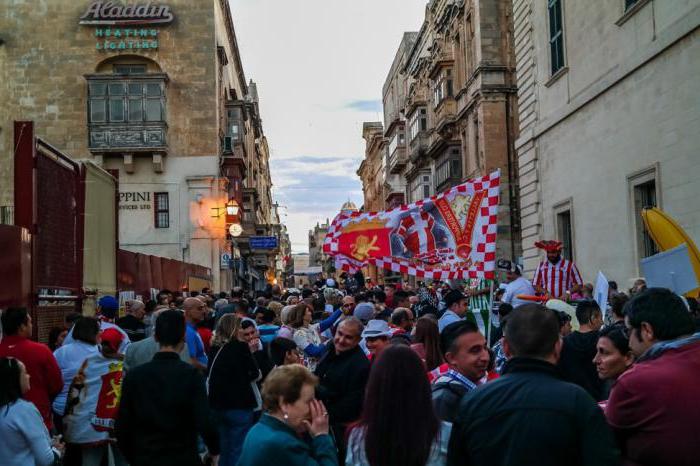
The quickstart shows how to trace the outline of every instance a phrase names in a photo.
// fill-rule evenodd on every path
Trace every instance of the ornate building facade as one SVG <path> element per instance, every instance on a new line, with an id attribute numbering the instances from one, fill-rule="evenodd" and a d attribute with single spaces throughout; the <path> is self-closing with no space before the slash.
<path id="1" fill-rule="evenodd" d="M 497 257 L 518 258 L 521 253 L 517 182 L 517 168 L 514 145 L 517 134 L 517 112 L 511 0 L 431 0 L 426 5 L 424 21 L 419 31 L 404 33 L 383 87 L 384 129 L 383 139 L 378 136 L 378 123 L 364 123 L 363 136 L 366 141 L 366 154 L 357 174 L 362 178 L 366 210 L 379 210 L 403 203 L 411 203 L 445 190 L 465 180 L 500 170 L 502 187 L 500 200 Z M 378 180 L 383 180 L 381 195 Z"/>
<path id="2" fill-rule="evenodd" d="M 265 273 L 275 266 L 273 249 L 260 254 L 249 249 L 249 236 L 274 234 L 269 169 L 269 153 L 259 111 L 256 85 L 245 80 L 230 8 L 226 0 L 210 0 L 196 4 L 182 0 L 169 0 L 160 5 L 136 1 L 120 5 L 103 2 L 57 0 L 38 4 L 30 2 L 19 3 L 1 11 L 3 77 L 0 82 L 0 208 L 4 221 L 9 219 L 13 201 L 12 120 L 34 120 L 37 134 L 74 158 L 93 161 L 119 178 L 119 243 L 123 249 L 190 262 L 210 268 L 215 290 L 243 284 L 256 289 L 265 285 Z M 227 230 L 232 223 L 243 224 L 240 236 L 232 237 Z M 226 207 L 235 201 L 240 211 L 235 215 L 228 215 Z"/>

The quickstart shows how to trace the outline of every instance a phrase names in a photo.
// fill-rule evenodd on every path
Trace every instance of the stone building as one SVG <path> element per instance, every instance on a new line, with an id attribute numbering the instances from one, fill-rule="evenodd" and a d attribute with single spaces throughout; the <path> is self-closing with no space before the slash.
<path id="1" fill-rule="evenodd" d="M 357 173 L 361 180 L 363 186 L 364 208 L 365 211 L 374 211 L 383 210 L 385 205 L 384 192 L 384 187 L 386 168 L 386 141 L 384 137 L 383 126 L 381 122 L 363 122 L 363 137 L 366 142 L 366 146 L 365 157 L 358 168 Z"/>
<path id="2" fill-rule="evenodd" d="M 364 123 L 363 136 L 367 142 L 365 158 L 358 171 L 363 183 L 366 210 L 383 200 L 383 208 L 416 201 L 446 190 L 468 178 L 479 177 L 500 168 L 502 184 L 499 214 L 497 257 L 516 258 L 521 254 L 517 189 L 517 168 L 514 147 L 517 131 L 517 114 L 511 2 L 506 0 L 431 0 L 426 5 L 424 21 L 419 31 L 404 33 L 383 87 L 384 129 L 383 139 L 378 136 L 379 126 L 375 123 Z M 383 194 L 377 187 L 383 174 Z"/>
<path id="3" fill-rule="evenodd" d="M 0 201 L 3 212 L 11 212 L 13 200 L 12 120 L 34 120 L 37 134 L 76 159 L 91 160 L 119 177 L 119 242 L 123 249 L 177 259 L 211 268 L 214 289 L 225 289 L 242 283 L 252 287 L 264 286 L 264 272 L 275 263 L 267 252 L 262 261 L 248 249 L 248 236 L 270 234 L 272 229 L 268 147 L 261 124 L 256 86 L 245 78 L 228 1 L 222 0 L 195 2 L 168 0 L 160 4 L 55 0 L 51 2 L 19 2 L 0 12 L 2 78 L 0 84 Z M 243 233 L 233 241 L 227 231 L 230 223 L 243 223 Z M 226 204 L 234 199 L 243 210 L 236 216 L 227 216 Z M 224 254 L 242 258 L 235 271 L 228 268 L 231 262 L 222 260 Z"/>
<path id="4" fill-rule="evenodd" d="M 700 86 L 697 77 L 700 73 L 700 5 L 696 2 L 679 2 L 671 0 L 627 0 L 596 2 L 513 0 L 515 25 L 520 133 L 517 143 L 523 250 L 526 270 L 533 271 L 541 257 L 533 246 L 536 240 L 556 238 L 564 242 L 564 255 L 576 260 L 585 281 L 593 281 L 599 269 L 622 286 L 640 274 L 639 260 L 656 252 L 654 244 L 645 232 L 639 212 L 646 205 L 656 205 L 674 217 L 697 243 L 700 239 L 700 185 L 697 180 L 700 169 Z"/>
<path id="5" fill-rule="evenodd" d="M 327 276 L 331 276 L 333 263 L 332 259 L 323 252 L 323 243 L 330 227 L 329 219 L 326 219 L 325 223 L 317 223 L 312 230 L 308 231 L 309 264 L 309 266 L 321 266 L 322 273 Z"/>

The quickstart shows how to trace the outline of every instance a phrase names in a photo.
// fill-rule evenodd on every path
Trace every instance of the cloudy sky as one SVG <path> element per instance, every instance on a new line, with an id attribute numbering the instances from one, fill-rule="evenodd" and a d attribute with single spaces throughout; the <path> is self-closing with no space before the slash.
<path id="1" fill-rule="evenodd" d="M 308 251 L 308 232 L 316 223 L 335 216 L 343 202 L 349 199 L 360 206 L 362 202 L 361 184 L 355 173 L 364 155 L 364 142 L 361 131 L 363 121 L 382 121 L 381 101 L 383 84 L 404 31 L 417 31 L 422 23 L 426 0 L 229 0 L 246 78 L 257 82 L 264 130 L 271 149 L 271 172 L 274 185 L 273 196 L 285 208 L 281 209 L 282 217 L 288 228 L 294 253 Z"/>

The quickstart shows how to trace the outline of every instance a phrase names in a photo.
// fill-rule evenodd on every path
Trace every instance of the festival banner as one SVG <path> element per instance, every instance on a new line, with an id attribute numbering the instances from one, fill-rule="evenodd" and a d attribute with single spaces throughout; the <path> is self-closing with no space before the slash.
<path id="1" fill-rule="evenodd" d="M 396 272 L 435 280 L 479 278 L 493 279 L 495 268 L 497 217 L 499 198 L 500 172 L 496 171 L 481 178 L 469 180 L 446 191 L 429 198 L 381 212 L 355 212 L 343 211 L 333 220 L 323 246 L 324 253 L 336 258 L 336 267 L 348 271 L 354 271 L 369 264 Z"/>

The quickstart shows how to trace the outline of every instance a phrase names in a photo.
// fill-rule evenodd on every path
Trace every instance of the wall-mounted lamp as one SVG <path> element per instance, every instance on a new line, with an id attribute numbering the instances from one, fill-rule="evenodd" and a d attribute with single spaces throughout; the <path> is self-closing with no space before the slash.
<path id="1" fill-rule="evenodd" d="M 229 216 L 235 216 L 239 214 L 240 209 L 239 205 L 235 199 L 230 199 L 225 207 L 212 207 L 211 210 L 212 212 L 211 217 L 216 218 L 220 217 L 225 212 Z"/>
<path id="2" fill-rule="evenodd" d="M 236 200 L 232 198 L 233 199 L 230 199 L 226 206 L 226 211 L 228 216 L 234 216 L 238 215 L 240 209 L 239 205 Z"/>

